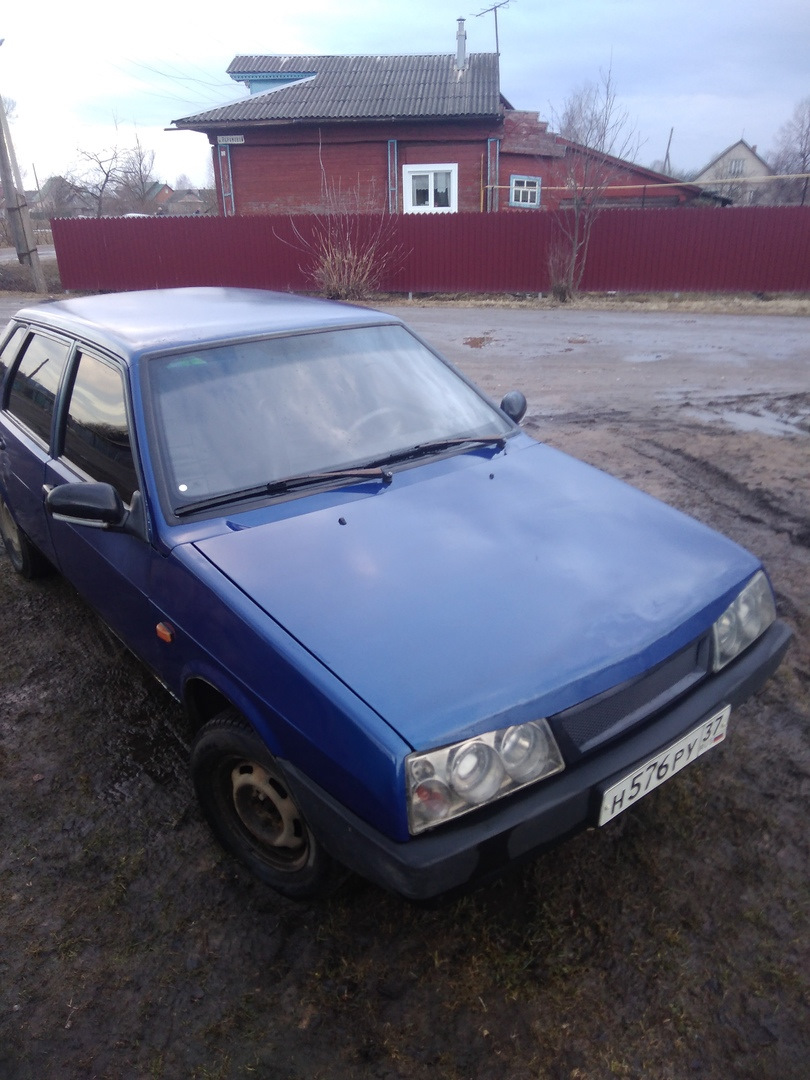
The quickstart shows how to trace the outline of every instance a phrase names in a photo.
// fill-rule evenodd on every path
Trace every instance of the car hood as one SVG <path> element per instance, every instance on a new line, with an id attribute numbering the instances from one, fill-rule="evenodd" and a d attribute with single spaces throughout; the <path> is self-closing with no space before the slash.
<path id="1" fill-rule="evenodd" d="M 647 669 L 705 631 L 759 564 L 753 556 L 710 529 L 612 477 L 521 435 L 498 454 L 470 453 L 396 473 L 391 484 L 360 495 L 350 490 L 327 506 L 312 497 L 289 501 L 275 519 L 198 541 L 197 547 L 211 562 L 377 712 L 414 748 L 440 745 L 532 715 L 551 715 Z"/>

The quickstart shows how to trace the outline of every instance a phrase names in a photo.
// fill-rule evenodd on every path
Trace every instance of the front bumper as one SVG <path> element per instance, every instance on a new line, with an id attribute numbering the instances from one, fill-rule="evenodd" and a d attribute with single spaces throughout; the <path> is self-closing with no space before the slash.
<path id="1" fill-rule="evenodd" d="M 792 636 L 787 625 L 777 621 L 737 660 L 703 682 L 680 701 L 620 739 L 571 766 L 562 773 L 459 820 L 403 843 L 391 840 L 345 808 L 288 762 L 282 763 L 295 796 L 312 829 L 335 858 L 354 871 L 385 888 L 412 899 L 428 899 L 493 876 L 511 864 L 522 861 L 597 822 L 601 793 L 614 780 L 676 741 L 706 717 L 726 705 L 738 706 L 756 691 L 779 666 Z"/>

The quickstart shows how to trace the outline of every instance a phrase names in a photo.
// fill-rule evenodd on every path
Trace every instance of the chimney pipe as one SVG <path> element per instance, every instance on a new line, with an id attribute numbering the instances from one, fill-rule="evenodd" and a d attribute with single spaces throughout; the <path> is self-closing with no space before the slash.
<path id="1" fill-rule="evenodd" d="M 464 71 L 467 66 L 465 20 L 464 18 L 458 18 L 456 67 L 459 72 Z"/>

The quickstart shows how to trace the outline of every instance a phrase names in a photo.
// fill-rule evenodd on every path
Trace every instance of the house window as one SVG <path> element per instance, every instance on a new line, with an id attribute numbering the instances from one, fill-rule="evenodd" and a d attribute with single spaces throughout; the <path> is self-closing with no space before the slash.
<path id="1" fill-rule="evenodd" d="M 744 173 L 744 159 L 740 158 L 730 159 L 729 172 L 729 177 L 741 177 Z"/>
<path id="2" fill-rule="evenodd" d="M 458 211 L 458 164 L 438 164 L 434 165 L 403 165 L 403 208 L 405 213 L 451 213 Z"/>
<path id="3" fill-rule="evenodd" d="M 510 192 L 509 205 L 516 207 L 539 207 L 541 191 L 541 178 L 526 176 L 512 175 L 510 179 Z"/>

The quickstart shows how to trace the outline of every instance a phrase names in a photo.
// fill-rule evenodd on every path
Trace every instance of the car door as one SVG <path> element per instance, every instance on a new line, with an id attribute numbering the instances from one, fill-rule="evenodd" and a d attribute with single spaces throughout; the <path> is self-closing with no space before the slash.
<path id="1" fill-rule="evenodd" d="M 11 368 L 0 405 L 0 471 L 7 502 L 17 523 L 40 551 L 54 562 L 55 558 L 45 512 L 43 487 L 52 439 L 57 397 L 63 381 L 72 345 L 68 339 L 21 327 L 13 335 L 3 351 L 3 361 Z"/>
<path id="2" fill-rule="evenodd" d="M 116 489 L 126 507 L 133 504 L 133 493 L 141 489 L 123 365 L 110 358 L 79 346 L 69 372 L 57 426 L 57 455 L 46 463 L 45 484 L 50 487 L 65 483 L 88 482 L 109 483 Z M 52 546 L 59 569 L 131 649 L 159 673 L 162 659 L 155 627 L 161 618 L 149 597 L 153 563 L 161 558 L 149 541 L 145 512 L 140 530 L 95 527 L 49 517 Z"/>

